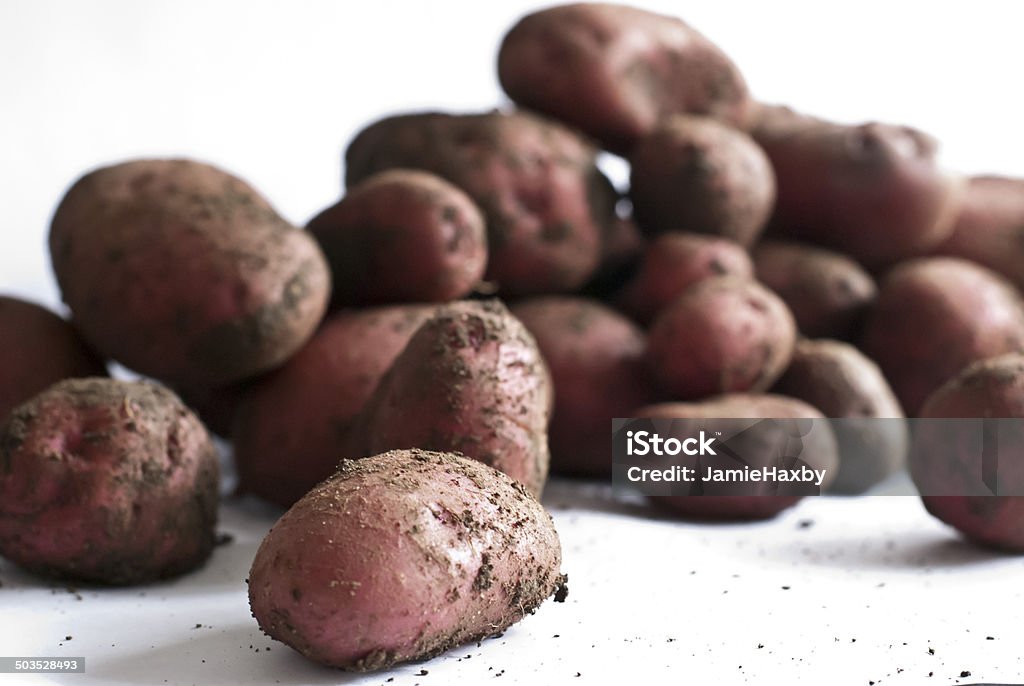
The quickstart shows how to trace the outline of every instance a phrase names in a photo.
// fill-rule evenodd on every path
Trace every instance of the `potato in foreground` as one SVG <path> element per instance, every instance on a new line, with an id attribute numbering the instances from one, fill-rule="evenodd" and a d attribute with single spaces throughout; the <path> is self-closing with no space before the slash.
<path id="1" fill-rule="evenodd" d="M 460 644 L 499 633 L 532 612 L 549 596 L 564 600 L 566 577 L 560 573 L 561 547 L 550 516 L 522 486 L 496 470 L 457 454 L 401 449 L 358 460 L 345 461 L 338 472 L 295 504 L 273 527 L 256 554 L 248 580 L 251 609 L 264 632 L 317 662 L 359 672 L 382 669 L 397 663 L 434 656 Z"/>
<path id="2" fill-rule="evenodd" d="M 206 560 L 214 545 L 218 498 L 218 464 L 215 449 L 201 423 L 169 390 L 152 383 L 90 378 L 62 381 L 14 410 L 0 430 L 0 555 L 35 573 L 86 582 L 121 585 L 146 582 L 190 571 Z"/>

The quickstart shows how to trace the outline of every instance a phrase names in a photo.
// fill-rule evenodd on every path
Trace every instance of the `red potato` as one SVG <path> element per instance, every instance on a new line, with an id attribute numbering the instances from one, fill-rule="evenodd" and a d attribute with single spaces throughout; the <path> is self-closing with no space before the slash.
<path id="1" fill-rule="evenodd" d="M 781 241 L 762 241 L 752 252 L 755 272 L 758 280 L 781 297 L 793 313 L 799 331 L 807 337 L 852 340 L 859 334 L 866 311 L 877 295 L 877 287 L 873 278 L 855 261 L 838 253 L 808 245 Z"/>
<path id="2" fill-rule="evenodd" d="M 523 301 L 513 307 L 512 312 L 532 334 L 551 373 L 555 402 L 549 430 L 552 472 L 577 476 L 611 477 L 612 463 L 609 429 L 613 418 L 627 417 L 632 409 L 657 399 L 643 365 L 646 338 L 644 332 L 620 314 L 597 302 L 586 298 L 550 296 Z"/>
<path id="3" fill-rule="evenodd" d="M 833 492 L 851 494 L 862 493 L 893 473 L 905 463 L 909 439 L 903 412 L 892 390 L 877 365 L 851 345 L 831 340 L 801 340 L 796 344 L 791 362 L 772 390 L 780 394 L 799 399 L 813 406 L 827 417 L 839 419 L 830 423 L 840 450 L 840 460 L 832 487 Z"/>
<path id="4" fill-rule="evenodd" d="M 707 117 L 675 116 L 667 119 L 635 145 L 630 154 L 630 192 L 634 215 L 641 229 L 650 234 L 679 231 L 707 234 L 731 239 L 745 246 L 750 246 L 760 234 L 770 216 L 775 196 L 775 180 L 771 164 L 763 150 L 746 134 Z"/>
<path id="5" fill-rule="evenodd" d="M 708 278 L 728 275 L 741 278 L 753 278 L 753 266 L 749 255 L 740 245 L 728 239 L 694 234 L 671 232 L 657 237 L 648 245 L 637 272 L 615 298 L 615 303 L 621 310 L 640 323 L 646 325 L 662 310 L 692 286 Z"/>
<path id="6" fill-rule="evenodd" d="M 547 432 L 553 401 L 550 376 L 532 335 L 499 301 L 457 303 L 439 308 L 434 316 L 418 329 L 381 381 L 354 424 L 347 456 L 360 457 L 403 448 L 458 452 L 498 469 L 524 484 L 533 495 L 540 496 L 550 467 Z"/>
<path id="7" fill-rule="evenodd" d="M 1006 353 L 1024 351 L 1024 312 L 1019 294 L 1009 283 L 988 269 L 957 258 L 920 258 L 895 267 L 881 282 L 877 299 L 868 314 L 861 348 L 880 365 L 908 416 L 916 416 L 928 395 L 972 362 Z"/>
<path id="8" fill-rule="evenodd" d="M 484 114 L 458 115 L 423 113 L 392 116 L 372 124 L 357 135 L 346 151 L 346 184 L 351 188 L 375 173 L 393 168 L 416 168 L 435 173 L 464 190 L 483 211 L 487 225 L 489 259 L 484 277 L 495 285 L 502 297 L 568 291 L 581 287 L 597 268 L 602 252 L 602 238 L 617 220 L 614 209 L 618 194 L 596 166 L 596 149 L 572 130 L 532 114 L 491 112 Z"/>
<path id="9" fill-rule="evenodd" d="M 271 369 L 284 361 L 312 335 L 327 305 L 330 278 L 323 255 L 310 235 L 288 225 L 258 193 L 245 182 L 213 166 L 189 160 L 136 160 L 97 169 L 80 178 L 67 192 L 53 216 L 49 239 L 52 263 L 63 297 L 84 337 L 96 350 L 136 371 L 180 387 L 199 390 L 217 388 Z"/>
<path id="10" fill-rule="evenodd" d="M 1024 288 L 1024 179 L 983 176 L 969 179 L 960 212 L 951 235 L 934 249 L 934 254 L 964 258 L 978 263 L 999 273 L 1020 288 Z"/>
<path id="11" fill-rule="evenodd" d="M 559 603 L 566 598 L 566 577 L 560 573 L 561 548 L 551 517 L 524 488 L 501 473 L 463 456 L 405 449 L 343 463 L 339 472 L 301 499 L 276 523 L 258 549 L 248 578 L 251 609 L 262 630 L 316 662 L 353 671 L 381 670 L 399 663 L 432 657 L 459 645 L 497 634 L 537 609 L 552 594 Z"/>
<path id="12" fill-rule="evenodd" d="M 589 134 L 609 150 L 624 153 L 668 115 L 690 113 L 710 116 L 742 128 L 753 108 L 747 85 L 733 62 L 713 43 L 679 19 L 617 4 L 576 3 L 544 9 L 523 17 L 504 37 L 498 57 L 498 73 L 504 91 L 518 104 L 568 122 Z"/>
<path id="13" fill-rule="evenodd" d="M 218 463 L 215 449 L 201 423 L 169 390 L 152 383 L 91 378 L 62 381 L 13 410 L 0 430 L 0 554 L 23 568 L 43 575 L 93 583 L 121 585 L 143 583 L 188 572 L 202 564 L 213 550 L 218 500 Z"/>
<path id="14" fill-rule="evenodd" d="M 386 303 L 443 302 L 467 296 L 482 278 L 487 261 L 485 222 L 480 210 L 463 191 L 437 176 L 417 170 L 392 170 L 371 176 L 353 187 L 343 199 L 314 217 L 307 226 L 323 250 L 333 275 L 332 306 L 361 306 Z"/>
<path id="15" fill-rule="evenodd" d="M 930 395 L 919 415 L 929 420 L 946 419 L 951 421 L 930 421 L 921 424 L 915 432 L 910 457 L 911 474 L 922 495 L 923 502 L 929 513 L 958 530 L 969 539 L 986 546 L 1016 552 L 1024 552 L 1024 495 L 993 495 L 992 491 L 1024 494 L 1024 431 L 1019 420 L 1024 418 L 1024 355 L 1010 354 L 975 362 Z M 968 427 L 962 418 L 993 418 L 991 428 L 997 432 L 997 461 L 990 476 L 986 474 L 982 446 L 977 425 Z M 1019 421 L 1002 421 L 998 418 L 1015 419 Z"/>
<path id="16" fill-rule="evenodd" d="M 240 480 L 239 489 L 287 508 L 336 469 L 340 460 L 347 456 L 347 443 L 358 416 L 383 377 L 418 328 L 434 314 L 434 305 L 400 305 L 360 310 L 343 310 L 328 317 L 313 338 L 280 369 L 251 383 L 237 409 L 230 436 Z"/>
<path id="17" fill-rule="evenodd" d="M 71 324 L 43 307 L 17 298 L 0 296 L 0 422 L 15 407 L 59 381 L 68 378 L 106 375 L 105 365 L 86 345 Z"/>
<path id="18" fill-rule="evenodd" d="M 925 254 L 949 236 L 958 210 L 963 180 L 942 170 L 936 162 L 938 144 L 931 137 L 913 128 L 874 123 L 849 126 L 804 116 L 782 107 L 763 107 L 760 121 L 751 132 L 771 160 L 777 183 L 777 198 L 769 229 L 773 234 L 811 242 L 842 252 L 870 267 L 884 266 L 906 258 Z"/>
<path id="19" fill-rule="evenodd" d="M 646 357 L 647 367 L 664 391 L 681 400 L 697 399 L 722 393 L 767 390 L 783 372 L 791 357 L 796 337 L 795 322 L 785 304 L 775 295 L 757 283 L 736 277 L 726 276 L 703 280 L 659 313 L 650 329 Z"/>
<path id="20" fill-rule="evenodd" d="M 791 456 L 783 462 L 787 468 L 805 464 L 814 469 L 824 470 L 825 478 L 821 488 L 827 488 L 835 476 L 839 461 L 836 440 L 827 422 L 805 420 L 823 420 L 823 414 L 803 401 L 779 395 L 737 393 L 713 397 L 697 403 L 662 403 L 634 410 L 632 417 L 659 420 L 661 425 L 672 419 L 670 435 L 697 436 L 700 428 L 710 426 L 724 429 L 717 439 L 719 444 L 733 445 L 747 464 L 754 468 L 776 464 L 781 454 Z M 746 520 L 767 519 L 796 504 L 810 489 L 805 485 L 765 482 L 744 484 L 738 489 L 734 483 L 694 483 L 700 488 L 691 495 L 651 496 L 652 502 L 681 515 L 701 519 L 726 520 Z M 733 468 L 740 466 L 719 449 L 717 457 L 701 456 L 701 467 Z M 774 421 L 751 425 L 746 419 L 769 419 Z M 736 490 L 757 491 L 758 495 L 736 495 Z"/>

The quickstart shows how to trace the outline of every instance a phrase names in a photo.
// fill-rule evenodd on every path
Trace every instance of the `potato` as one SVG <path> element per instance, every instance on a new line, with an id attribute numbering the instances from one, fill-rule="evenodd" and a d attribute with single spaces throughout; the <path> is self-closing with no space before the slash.
<path id="1" fill-rule="evenodd" d="M 361 411 L 383 377 L 418 328 L 434 314 L 434 305 L 398 305 L 362 310 L 346 310 L 330 315 L 312 339 L 281 368 L 251 383 L 240 402 L 231 431 L 234 459 L 240 478 L 239 491 L 252 493 L 286 508 L 334 471 L 346 454 L 349 438 Z"/>
<path id="2" fill-rule="evenodd" d="M 951 235 L 933 250 L 934 254 L 964 258 L 978 263 L 999 273 L 1020 288 L 1024 288 L 1024 179 L 987 176 L 969 178 L 961 210 Z"/>
<path id="3" fill-rule="evenodd" d="M 84 343 L 72 325 L 43 307 L 14 297 L 0 296 L 0 421 L 15 407 L 58 381 L 68 378 L 106 375 L 105 365 Z"/>
<path id="4" fill-rule="evenodd" d="M 241 180 L 213 166 L 189 160 L 136 160 L 98 169 L 79 179 L 67 192 L 53 216 L 49 239 L 52 263 L 62 294 L 82 334 L 98 351 L 139 372 L 187 389 L 217 388 L 277 366 L 298 349 L 313 332 L 327 305 L 330 278 L 320 249 L 307 233 L 291 228 L 254 189 Z"/>
<path id="5" fill-rule="evenodd" d="M 905 463 L 908 446 L 908 433 L 902 409 L 878 366 L 851 345 L 834 340 L 802 340 L 797 342 L 790 364 L 772 391 L 807 402 L 829 418 L 838 418 L 830 424 L 839 444 L 840 460 L 832 488 L 833 492 L 851 494 L 862 493 L 900 468 Z"/>
<path id="6" fill-rule="evenodd" d="M 808 337 L 852 340 L 859 334 L 865 312 L 877 294 L 877 287 L 873 278 L 854 260 L 829 250 L 799 243 L 766 240 L 758 244 L 752 253 L 756 278 L 781 297 L 793 313 L 799 331 Z"/>
<path id="7" fill-rule="evenodd" d="M 775 464 L 790 468 L 806 465 L 810 468 L 825 471 L 824 489 L 834 480 L 839 460 L 835 436 L 819 411 L 800 400 L 779 395 L 735 393 L 713 397 L 697 403 L 660 403 L 635 410 L 631 417 L 673 421 L 668 435 L 683 437 L 697 436 L 700 429 L 722 428 L 722 435 L 716 437 L 717 443 L 731 446 L 750 467 L 762 467 Z M 805 484 L 761 481 L 744 483 L 741 487 L 744 492 L 757 491 L 759 495 L 734 495 L 741 488 L 732 483 L 695 482 L 690 495 L 651 496 L 653 503 L 684 516 L 702 519 L 735 520 L 767 519 L 792 506 L 815 488 Z M 715 456 L 700 456 L 699 471 L 712 466 L 718 468 L 736 468 L 740 464 L 720 448 Z M 761 418 L 775 421 L 752 424 L 740 420 Z"/>
<path id="8" fill-rule="evenodd" d="M 940 169 L 936 162 L 937 142 L 916 129 L 871 122 L 852 127 L 796 114 L 785 108 L 768 108 L 751 134 L 769 155 L 776 176 L 777 194 L 771 225 L 772 234 L 808 241 L 842 252 L 873 268 L 903 259 L 924 254 L 950 235 L 959 205 L 963 180 Z"/>
<path id="9" fill-rule="evenodd" d="M 992 492 L 1024 493 L 1024 432 L 1020 420 L 1024 415 L 1024 356 L 1015 353 L 975 362 L 930 395 L 920 414 L 929 420 L 950 420 L 921 422 L 914 433 L 910 458 L 911 476 L 921 492 L 924 505 L 933 516 L 955 528 L 972 541 L 989 547 L 1024 553 L 1024 495 L 992 495 Z M 996 431 L 996 460 L 988 474 L 984 454 L 984 441 L 977 436 L 987 430 Z M 967 426 L 963 418 L 993 418 L 989 427 Z M 1002 421 L 998 418 L 1013 419 L 1017 421 Z"/>
<path id="10" fill-rule="evenodd" d="M 343 199 L 314 217 L 307 227 L 320 244 L 329 263 L 333 277 L 332 307 L 411 302 L 444 302 L 460 298 L 470 293 L 482 277 L 487 261 L 485 223 L 479 209 L 463 191 L 435 175 L 415 170 L 392 170 L 369 177 L 352 188 Z"/>
<path id="11" fill-rule="evenodd" d="M 650 329 L 646 357 L 647 366 L 663 390 L 681 400 L 697 399 L 721 393 L 766 390 L 782 374 L 791 356 L 796 336 L 795 323 L 787 307 L 778 297 L 759 284 L 742 278 L 723 276 L 701 281 L 660 312 Z"/>
<path id="12" fill-rule="evenodd" d="M 630 193 L 634 214 L 641 229 L 650 234 L 683 231 L 725 237 L 749 247 L 761 233 L 771 212 L 775 194 L 775 182 L 771 164 L 762 149 L 746 134 L 707 117 L 674 116 L 665 120 L 648 135 L 638 141 L 630 153 Z"/>
<path id="13" fill-rule="evenodd" d="M 616 191 L 596 167 L 596 150 L 573 131 L 551 121 L 523 112 L 507 114 L 493 112 L 484 114 L 457 115 L 424 113 L 394 116 L 378 121 L 358 134 L 346 151 L 346 182 L 350 188 L 377 172 L 398 167 L 421 169 L 435 173 L 464 190 L 483 211 L 487 225 L 489 258 L 485 275 L 503 297 L 569 291 L 584 284 L 599 264 L 603 237 L 617 220 L 615 215 Z"/>
<path id="14" fill-rule="evenodd" d="M 318 663 L 355 671 L 380 670 L 398 663 L 432 657 L 458 645 L 498 634 L 536 609 L 549 595 L 564 601 L 566 577 L 560 574 L 561 547 L 551 518 L 520 484 L 486 466 L 457 454 L 401 450 L 343 463 L 339 472 L 297 502 L 274 526 L 259 547 L 248 578 L 251 609 L 263 631 Z"/>
<path id="15" fill-rule="evenodd" d="M 960 259 L 936 257 L 913 260 L 896 267 L 881 282 L 876 302 L 869 312 L 861 348 L 879 364 L 908 416 L 915 416 L 928 395 L 973 361 L 1024 350 L 1024 314 L 1019 294 L 1009 283 L 988 269 Z"/>
<path id="16" fill-rule="evenodd" d="M 141 583 L 176 575 L 195 569 L 207 559 L 214 545 L 218 498 L 218 463 L 215 449 L 202 425 L 173 393 L 153 383 L 89 378 L 62 381 L 13 410 L 0 430 L 0 555 L 35 573 L 91 583 L 123 585 Z"/>
<path id="17" fill-rule="evenodd" d="M 418 329 L 382 379 L 354 425 L 347 457 L 361 457 L 404 448 L 458 452 L 498 469 L 524 484 L 537 497 L 542 491 L 549 468 L 548 427 L 553 401 L 550 375 L 530 332 L 498 301 L 456 303 L 439 308 L 433 317 Z"/>
<path id="18" fill-rule="evenodd" d="M 746 83 L 734 64 L 718 47 L 681 20 L 636 8 L 612 4 L 578 3 L 547 8 L 525 16 L 504 37 L 498 57 L 498 72 L 502 87 L 515 103 L 567 122 L 585 131 L 608 149 L 624 154 L 668 115 L 690 113 L 710 116 L 741 127 L 749 116 L 752 104 Z"/>
<path id="19" fill-rule="evenodd" d="M 611 447 L 608 433 L 614 417 L 627 417 L 632 408 L 657 400 L 643 365 L 646 336 L 638 327 L 621 315 L 596 301 L 580 297 L 550 296 L 523 301 L 512 307 L 512 314 L 518 318 L 534 337 L 551 374 L 555 400 L 549 431 L 552 471 L 556 473 L 592 477 L 610 477 L 612 473 Z"/>
<path id="20" fill-rule="evenodd" d="M 730 275 L 742 278 L 753 278 L 753 266 L 749 255 L 740 245 L 729 239 L 677 232 L 671 232 L 657 237 L 648 246 L 636 273 L 616 296 L 615 303 L 621 310 L 640 323 L 646 325 L 661 311 L 693 285 L 710 277 Z"/>

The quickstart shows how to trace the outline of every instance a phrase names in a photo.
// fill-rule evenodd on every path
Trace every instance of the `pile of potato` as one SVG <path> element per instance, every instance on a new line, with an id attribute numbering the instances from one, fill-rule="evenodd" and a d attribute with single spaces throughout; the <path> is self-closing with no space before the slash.
<path id="1" fill-rule="evenodd" d="M 49 252 L 70 320 L 8 297 L 0 304 L 0 555 L 43 574 L 113 584 L 136 583 L 194 570 L 212 550 L 218 492 L 217 466 L 207 428 L 230 439 L 242 491 L 289 508 L 256 554 L 249 581 L 252 610 L 263 629 L 316 661 L 349 669 L 378 669 L 498 632 L 566 589 L 557 534 L 538 501 L 548 473 L 607 479 L 612 472 L 608 427 L 612 417 L 783 418 L 1024 417 L 1024 253 L 1024 179 L 963 178 L 936 165 L 936 141 L 912 128 L 875 123 L 842 125 L 754 101 L 739 70 L 715 45 L 680 20 L 614 4 L 573 4 L 537 11 L 510 28 L 499 50 L 498 75 L 515 108 L 481 113 L 403 112 L 372 123 L 354 137 L 345 154 L 346 194 L 300 229 L 288 224 L 259 192 L 225 170 L 192 160 L 133 160 L 91 171 L 71 185 L 52 218 Z M 865 422 L 808 444 L 802 459 L 831 471 L 833 492 L 861 493 L 910 461 L 915 479 L 956 478 L 977 461 L 970 449 L 939 450 L 897 423 Z M 928 510 L 980 543 L 1024 551 L 1024 500 L 999 496 L 926 496 Z M 681 516 L 740 519 L 769 517 L 800 500 L 798 495 L 657 498 Z M 631 168 L 629 192 L 619 193 L 596 165 L 601 150 L 625 156 Z M 115 361 L 153 381 L 109 380 L 102 360 Z"/>

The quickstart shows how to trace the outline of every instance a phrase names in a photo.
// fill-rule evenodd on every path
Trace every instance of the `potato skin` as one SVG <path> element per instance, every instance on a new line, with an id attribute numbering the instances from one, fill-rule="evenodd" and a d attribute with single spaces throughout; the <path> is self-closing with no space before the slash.
<path id="1" fill-rule="evenodd" d="M 1024 288 L 1024 179 L 989 176 L 969 178 L 961 209 L 951 234 L 946 240 L 934 249 L 934 254 L 964 258 L 975 262 L 995 271 L 1015 284 L 1019 289 Z"/>
<path id="2" fill-rule="evenodd" d="M 64 298 L 85 338 L 100 352 L 137 371 L 183 388 L 216 388 L 279 365 L 312 334 L 325 309 L 329 295 L 329 274 L 319 247 L 307 233 L 290 227 L 256 191 L 239 179 L 215 167 L 190 160 L 136 160 L 98 169 L 80 178 L 66 193 L 52 220 L 49 241 L 53 267 Z"/>
<path id="3" fill-rule="evenodd" d="M 775 179 L 771 164 L 762 149 L 745 133 L 706 117 L 675 116 L 665 120 L 636 144 L 630 154 L 630 193 L 635 217 L 641 229 L 650 234 L 681 231 L 720 236 L 731 239 L 746 247 L 751 245 L 760 234 L 770 216 L 775 196 Z"/>
<path id="4" fill-rule="evenodd" d="M 809 245 L 783 241 L 766 240 L 759 243 L 752 252 L 755 272 L 758 280 L 781 297 L 793 313 L 799 331 L 807 337 L 852 340 L 859 335 L 865 313 L 877 294 L 877 287 L 873 278 L 855 261 L 839 253 Z"/>
<path id="5" fill-rule="evenodd" d="M 324 251 L 333 276 L 332 307 L 418 302 L 444 302 L 467 296 L 482 278 L 487 261 L 485 222 L 480 210 L 463 191 L 441 178 L 419 170 L 391 170 L 371 176 L 354 186 L 343 199 L 314 217 L 307 226 Z"/>
<path id="6" fill-rule="evenodd" d="M 338 472 L 299 501 L 276 523 L 259 548 L 248 577 L 251 609 L 264 632 L 319 663 L 354 671 L 380 670 L 402 662 L 431 657 L 461 644 L 496 634 L 534 611 L 549 596 L 564 600 L 566 577 L 560 574 L 561 548 L 551 517 L 521 485 L 491 468 L 457 454 L 398 450 L 363 459 L 345 461 Z"/>
<path id="7" fill-rule="evenodd" d="M 549 470 L 548 426 L 553 403 L 551 378 L 532 335 L 499 301 L 468 301 L 440 307 L 432 318 L 420 327 L 386 373 L 357 420 L 350 441 L 349 457 L 366 456 L 411 446 L 429 450 L 459 452 L 506 473 L 539 497 Z"/>
<path id="8" fill-rule="evenodd" d="M 1006 281 L 988 269 L 959 258 L 918 258 L 897 266 L 881 282 L 877 299 L 868 314 L 861 348 L 880 365 L 908 416 L 916 416 L 928 395 L 972 362 L 1006 353 L 1024 351 L 1024 314 L 1019 293 Z"/>
<path id="9" fill-rule="evenodd" d="M 609 430 L 613 417 L 627 417 L 632 409 L 657 399 L 643 364 L 646 337 L 643 331 L 617 312 L 592 299 L 563 296 L 550 296 L 521 301 L 512 308 L 512 314 L 519 319 L 534 337 L 551 374 L 555 401 L 549 431 L 552 472 L 576 476 L 611 477 L 612 469 Z"/>
<path id="10" fill-rule="evenodd" d="M 636 273 L 615 297 L 616 306 L 642 325 L 649 325 L 657 314 L 692 286 L 708 278 L 729 275 L 741 278 L 752 278 L 754 269 L 750 257 L 740 245 L 729 239 L 678 232 L 670 232 L 657 237 L 648 246 Z"/>
<path id="11" fill-rule="evenodd" d="M 1015 552 L 1024 552 L 1024 496 L 970 495 L 976 491 L 977 478 L 968 484 L 966 475 L 982 474 L 982 464 L 975 437 L 956 435 L 957 428 L 953 423 L 924 424 L 914 435 L 909 463 L 912 478 L 922 493 L 922 500 L 929 513 L 958 530 L 968 539 L 988 547 Z M 930 395 L 920 414 L 927 418 L 1024 418 L 1024 356 L 1016 353 L 975 362 Z M 999 448 L 998 481 L 1001 489 L 1020 493 L 1024 482 L 1024 461 L 1019 459 L 1024 445 L 1024 434 L 1017 423 L 1007 423 L 999 428 Z M 933 495 L 944 492 L 958 492 L 966 495 Z"/>
<path id="12" fill-rule="evenodd" d="M 602 236 L 611 230 L 617 193 L 595 165 L 596 150 L 572 130 L 529 113 L 493 113 L 458 115 L 435 113 L 407 114 L 381 119 L 358 134 L 346 151 L 346 183 L 350 188 L 375 173 L 397 167 L 421 169 L 435 173 L 464 190 L 483 211 L 487 224 L 489 259 L 485 274 L 503 297 L 569 291 L 582 286 L 598 266 L 602 248 Z"/>
<path id="13" fill-rule="evenodd" d="M 791 356 L 796 336 L 795 323 L 787 307 L 777 296 L 756 282 L 729 276 L 704 280 L 688 290 L 659 314 L 650 328 L 646 358 L 648 368 L 663 390 L 682 400 L 697 399 L 722 393 L 766 390 L 782 374 Z"/>
<path id="14" fill-rule="evenodd" d="M 770 158 L 776 176 L 777 196 L 769 231 L 774 235 L 808 241 L 845 253 L 872 268 L 888 265 L 899 260 L 926 254 L 950 234 L 958 210 L 963 180 L 940 169 L 936 163 L 937 142 L 929 136 L 912 128 L 871 122 L 855 126 L 847 126 L 797 114 L 787 108 L 765 107 L 760 121 L 751 133 Z"/>
<path id="15" fill-rule="evenodd" d="M 892 390 L 877 365 L 851 345 L 833 340 L 805 340 L 797 341 L 790 364 L 772 390 L 777 393 L 801 400 L 811 405 L 830 418 L 842 418 L 846 421 L 831 423 L 841 452 L 838 469 L 831 492 L 850 494 L 862 493 L 894 472 L 904 464 L 908 448 L 908 433 L 903 412 Z M 877 418 L 892 418 L 887 422 L 871 421 Z"/>
<path id="16" fill-rule="evenodd" d="M 691 113 L 710 116 L 742 128 L 750 114 L 752 104 L 745 81 L 732 61 L 713 43 L 679 19 L 617 4 L 577 3 L 548 8 L 523 17 L 504 37 L 498 57 L 498 72 L 502 87 L 514 102 L 572 124 L 600 142 L 607 149 L 624 154 L 667 115 Z"/>
<path id="17" fill-rule="evenodd" d="M 153 383 L 87 378 L 62 381 L 15 409 L 0 430 L 0 555 L 35 573 L 78 581 L 116 585 L 138 584 L 180 574 L 200 566 L 213 550 L 218 503 L 218 464 L 215 449 L 201 423 L 170 391 Z"/>
<path id="18" fill-rule="evenodd" d="M 802 447 L 799 458 L 814 469 L 826 469 L 825 488 L 834 477 L 839 461 L 836 440 L 829 426 L 823 421 L 810 430 L 799 420 L 823 418 L 820 412 L 801 400 L 774 394 L 756 394 L 734 393 L 717 396 L 695 403 L 672 402 L 655 404 L 635 410 L 631 416 L 639 418 L 693 420 L 699 425 L 701 419 L 752 419 L 761 418 L 782 420 L 782 428 L 794 438 L 800 437 Z M 650 498 L 653 503 L 685 517 L 714 520 L 748 520 L 769 519 L 800 501 L 802 495 L 710 495 L 659 496 Z M 774 450 L 762 455 L 746 451 L 743 456 L 753 465 L 769 464 L 777 457 Z M 759 432 L 767 430 L 756 430 L 774 445 L 778 434 Z M 706 487 L 705 491 L 720 488 L 713 484 Z M 763 488 L 771 487 L 764 483 Z"/>
<path id="19" fill-rule="evenodd" d="M 85 343 L 71 324 L 42 306 L 14 297 L 0 296 L 0 422 L 14 408 L 59 381 L 68 378 L 107 375 L 105 365 Z"/>
<path id="20" fill-rule="evenodd" d="M 318 483 L 332 474 L 346 454 L 348 442 L 358 417 L 380 381 L 417 329 L 432 317 L 435 305 L 395 305 L 376 308 L 340 311 L 328 317 L 312 339 L 282 367 L 250 384 L 239 404 L 231 432 L 235 463 L 240 477 L 239 489 L 287 508 Z"/>

